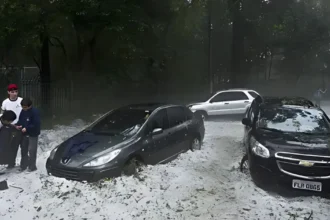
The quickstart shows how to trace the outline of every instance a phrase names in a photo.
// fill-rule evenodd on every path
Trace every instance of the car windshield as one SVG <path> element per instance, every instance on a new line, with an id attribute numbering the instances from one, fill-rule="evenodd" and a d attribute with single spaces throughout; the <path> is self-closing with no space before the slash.
<path id="1" fill-rule="evenodd" d="M 317 134 L 328 134 L 330 131 L 329 127 L 329 123 L 323 112 L 319 110 L 315 109 L 292 108 L 278 107 L 261 109 L 259 116 L 259 119 L 256 126 L 260 129 L 265 129 L 273 131 L 290 132 L 304 133 Z"/>
<path id="2" fill-rule="evenodd" d="M 137 132 L 147 119 L 151 113 L 151 111 L 139 109 L 119 109 L 112 112 L 100 121 L 94 126 L 89 130 L 94 133 L 99 133 L 111 135 L 118 135 L 129 136 L 133 135 Z"/>

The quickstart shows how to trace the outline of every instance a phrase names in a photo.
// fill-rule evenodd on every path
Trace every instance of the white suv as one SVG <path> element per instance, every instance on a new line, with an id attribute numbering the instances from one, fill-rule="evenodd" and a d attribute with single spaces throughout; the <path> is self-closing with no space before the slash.
<path id="1" fill-rule="evenodd" d="M 200 113 L 204 119 L 208 116 L 217 115 L 244 114 L 251 103 L 255 97 L 260 96 L 256 91 L 247 89 L 230 89 L 228 90 L 219 91 L 206 101 L 204 102 L 189 104 L 188 106 L 192 112 Z"/>

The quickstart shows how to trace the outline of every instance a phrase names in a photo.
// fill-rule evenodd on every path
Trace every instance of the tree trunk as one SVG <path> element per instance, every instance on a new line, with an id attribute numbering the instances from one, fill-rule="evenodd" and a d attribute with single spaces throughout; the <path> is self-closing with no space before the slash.
<path id="1" fill-rule="evenodd" d="M 208 20 L 209 18 L 208 25 L 209 25 L 208 36 L 209 39 L 208 40 L 209 45 L 208 58 L 209 60 L 208 67 L 209 75 L 208 73 L 209 79 L 209 93 L 212 94 L 213 94 L 214 85 L 213 72 L 212 63 L 213 65 L 212 58 L 213 60 L 212 42 L 212 32 L 213 28 L 212 17 L 212 0 L 209 0 L 208 10 L 209 12 Z"/>
<path id="2" fill-rule="evenodd" d="M 41 95 L 42 101 L 41 99 L 42 109 L 45 115 L 50 116 L 52 115 L 51 100 L 51 75 L 50 58 L 49 49 L 50 51 L 49 44 L 49 37 L 47 33 L 43 33 L 45 34 L 41 34 L 41 40 L 42 44 L 41 51 L 41 64 L 40 68 L 41 90 L 42 94 Z"/>
<path id="3" fill-rule="evenodd" d="M 230 0 L 231 5 L 230 3 L 229 5 L 231 9 L 232 15 L 232 47 L 231 70 L 231 85 L 237 87 L 244 86 L 244 77 L 243 73 L 244 61 L 244 20 L 241 9 L 241 1 L 234 0 Z"/>
<path id="4" fill-rule="evenodd" d="M 82 71 L 82 63 L 84 55 L 85 52 L 83 43 L 81 38 L 79 34 L 79 32 L 78 34 L 76 30 L 77 50 L 77 59 L 75 65 L 74 72 L 75 76 L 79 76 Z"/>
<path id="5" fill-rule="evenodd" d="M 90 41 L 85 42 L 79 34 L 78 32 L 76 37 L 77 41 L 77 58 L 75 64 L 74 71 L 74 75 L 78 78 L 83 80 L 82 76 L 83 77 L 87 77 L 87 80 L 91 72 L 93 72 L 93 76 L 96 70 L 95 67 L 96 60 L 95 57 L 94 50 L 96 43 L 97 37 L 95 34 Z"/>

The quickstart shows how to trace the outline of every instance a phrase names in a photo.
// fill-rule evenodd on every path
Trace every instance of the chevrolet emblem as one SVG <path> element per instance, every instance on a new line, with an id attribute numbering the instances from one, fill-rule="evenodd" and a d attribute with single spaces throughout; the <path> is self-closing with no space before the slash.
<path id="1" fill-rule="evenodd" d="M 300 160 L 299 165 L 307 167 L 310 167 L 314 165 L 314 163 L 307 161 L 301 161 Z"/>

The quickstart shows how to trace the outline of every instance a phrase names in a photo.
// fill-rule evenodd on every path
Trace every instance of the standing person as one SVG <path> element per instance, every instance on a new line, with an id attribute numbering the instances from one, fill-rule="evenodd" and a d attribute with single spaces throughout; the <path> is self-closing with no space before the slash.
<path id="1" fill-rule="evenodd" d="M 15 84 L 11 84 L 7 86 L 8 98 L 3 101 L 2 103 L 1 110 L 1 114 L 2 114 L 6 111 L 13 111 L 16 115 L 16 119 L 10 123 L 14 125 L 17 123 L 20 113 L 22 109 L 21 104 L 22 98 L 18 96 L 18 86 Z M 17 147 L 16 153 L 13 152 L 15 155 L 13 162 L 14 163 L 8 164 L 7 169 L 10 169 L 15 167 L 16 163 L 16 158 L 18 149 Z M 18 128 L 17 125 L 16 128 Z"/>
<path id="2" fill-rule="evenodd" d="M 22 137 L 21 131 L 17 130 L 13 124 L 11 123 L 16 119 L 16 115 L 13 111 L 9 110 L 4 112 L 0 119 L 2 126 L 0 129 L 0 164 L 5 164 L 10 166 L 14 164 L 15 164 L 16 157 L 19 145 L 21 141 L 21 137 Z"/>
<path id="3" fill-rule="evenodd" d="M 18 127 L 22 132 L 24 137 L 21 146 L 22 155 L 21 166 L 21 172 L 28 167 L 30 172 L 37 170 L 36 163 L 37 156 L 38 138 L 40 134 L 41 124 L 40 119 L 40 115 L 38 110 L 32 106 L 32 102 L 29 98 L 25 98 L 21 101 L 22 111 L 20 115 L 18 123 L 17 122 Z"/>
<path id="4" fill-rule="evenodd" d="M 320 107 L 321 107 L 321 103 L 323 95 L 327 90 L 327 89 L 322 90 L 321 88 L 320 88 L 316 90 L 314 94 L 315 104 Z"/>

